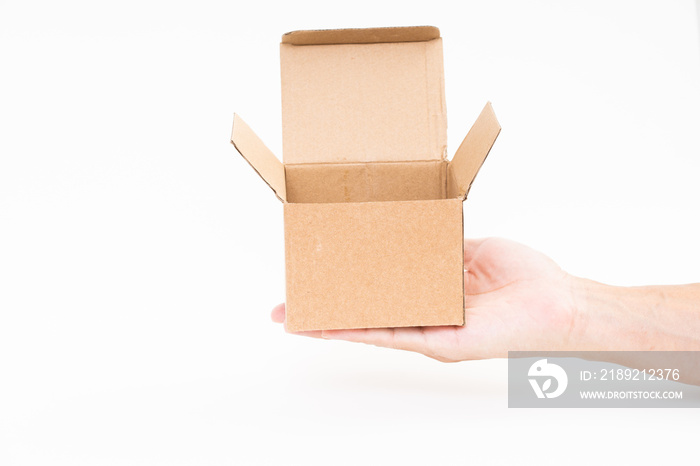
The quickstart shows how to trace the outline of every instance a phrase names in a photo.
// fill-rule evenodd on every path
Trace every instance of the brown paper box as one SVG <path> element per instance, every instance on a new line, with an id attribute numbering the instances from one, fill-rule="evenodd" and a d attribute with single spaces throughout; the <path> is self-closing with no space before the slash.
<path id="1" fill-rule="evenodd" d="M 462 204 L 478 171 L 501 129 L 489 102 L 450 161 L 446 159 L 446 119 L 441 39 L 437 27 L 393 28 L 297 31 L 283 35 L 281 46 L 283 137 L 284 164 L 280 162 L 236 114 L 230 141 L 284 203 L 287 297 L 287 329 L 293 331 L 351 328 L 464 325 L 463 224 Z"/>

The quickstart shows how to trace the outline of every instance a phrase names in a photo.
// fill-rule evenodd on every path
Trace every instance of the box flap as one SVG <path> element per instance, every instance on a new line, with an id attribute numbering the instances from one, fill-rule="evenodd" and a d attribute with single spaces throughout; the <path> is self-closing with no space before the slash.
<path id="1" fill-rule="evenodd" d="M 296 45 L 348 44 L 394 42 L 412 42 L 432 40 L 440 37 L 439 28 L 431 26 L 418 26 L 414 27 L 394 27 L 370 28 L 315 30 L 304 30 L 288 32 L 282 36 L 282 43 Z"/>
<path id="2" fill-rule="evenodd" d="M 281 201 L 286 202 L 285 170 L 283 165 L 258 137 L 238 115 L 234 114 L 234 121 L 232 130 L 231 141 L 238 152 L 242 155 L 261 177 L 272 189 Z"/>
<path id="3" fill-rule="evenodd" d="M 449 172 L 455 185 L 457 197 L 466 198 L 472 183 L 500 132 L 501 128 L 490 102 L 488 102 L 456 152 L 448 167 Z"/>
<path id="4" fill-rule="evenodd" d="M 283 153 L 285 163 L 339 163 L 438 160 L 445 159 L 446 141 L 446 111 L 444 97 L 442 42 L 436 27 L 319 31 L 299 31 L 283 36 L 281 50 Z"/>

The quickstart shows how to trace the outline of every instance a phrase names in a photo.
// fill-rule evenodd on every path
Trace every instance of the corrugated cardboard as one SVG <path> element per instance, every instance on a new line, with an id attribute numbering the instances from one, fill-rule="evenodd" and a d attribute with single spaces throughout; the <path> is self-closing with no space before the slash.
<path id="1" fill-rule="evenodd" d="M 231 142 L 284 203 L 287 298 L 287 328 L 291 331 L 354 328 L 453 325 L 464 325 L 463 240 L 462 204 L 477 173 L 501 130 L 491 105 L 487 104 L 450 162 L 446 159 L 446 119 L 441 39 L 437 28 L 429 27 L 295 31 L 284 35 L 280 47 L 281 61 L 284 164 L 280 162 L 236 114 Z"/>
<path id="2" fill-rule="evenodd" d="M 444 158 L 446 147 L 446 121 L 442 69 L 442 45 L 440 37 L 429 41 L 415 42 L 299 46 L 282 43 L 280 48 L 282 85 L 283 153 L 284 163 L 313 163 L 440 160 Z"/>

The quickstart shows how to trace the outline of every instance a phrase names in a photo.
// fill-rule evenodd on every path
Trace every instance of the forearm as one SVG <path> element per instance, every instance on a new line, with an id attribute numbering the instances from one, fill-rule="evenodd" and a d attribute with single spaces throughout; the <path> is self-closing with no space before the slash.
<path id="1" fill-rule="evenodd" d="M 682 382 L 700 385 L 700 359 L 694 351 L 700 351 L 700 284 L 669 286 L 625 287 L 615 287 L 587 280 L 575 278 L 573 283 L 576 308 L 573 329 L 570 341 L 571 349 L 577 351 L 601 351 L 594 358 L 644 370 L 655 369 L 679 369 Z M 664 353 L 668 351 L 684 351 L 684 353 Z"/>
<path id="2" fill-rule="evenodd" d="M 615 351 L 646 351 L 650 350 L 665 351 L 700 351 L 700 284 L 665 286 L 631 287 L 615 287 L 584 279 L 574 278 L 573 286 L 576 306 L 572 336 L 572 345 L 576 350 Z"/>

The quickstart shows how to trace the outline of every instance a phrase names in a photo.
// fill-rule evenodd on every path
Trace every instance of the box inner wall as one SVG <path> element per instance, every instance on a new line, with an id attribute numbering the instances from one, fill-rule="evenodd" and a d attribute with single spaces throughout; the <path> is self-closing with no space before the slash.
<path id="1" fill-rule="evenodd" d="M 286 164 L 285 169 L 287 196 L 287 203 L 324 203 L 369 202 L 412 200 L 432 200 L 454 198 L 458 197 L 447 161 L 439 161 L 342 163 Z"/>

